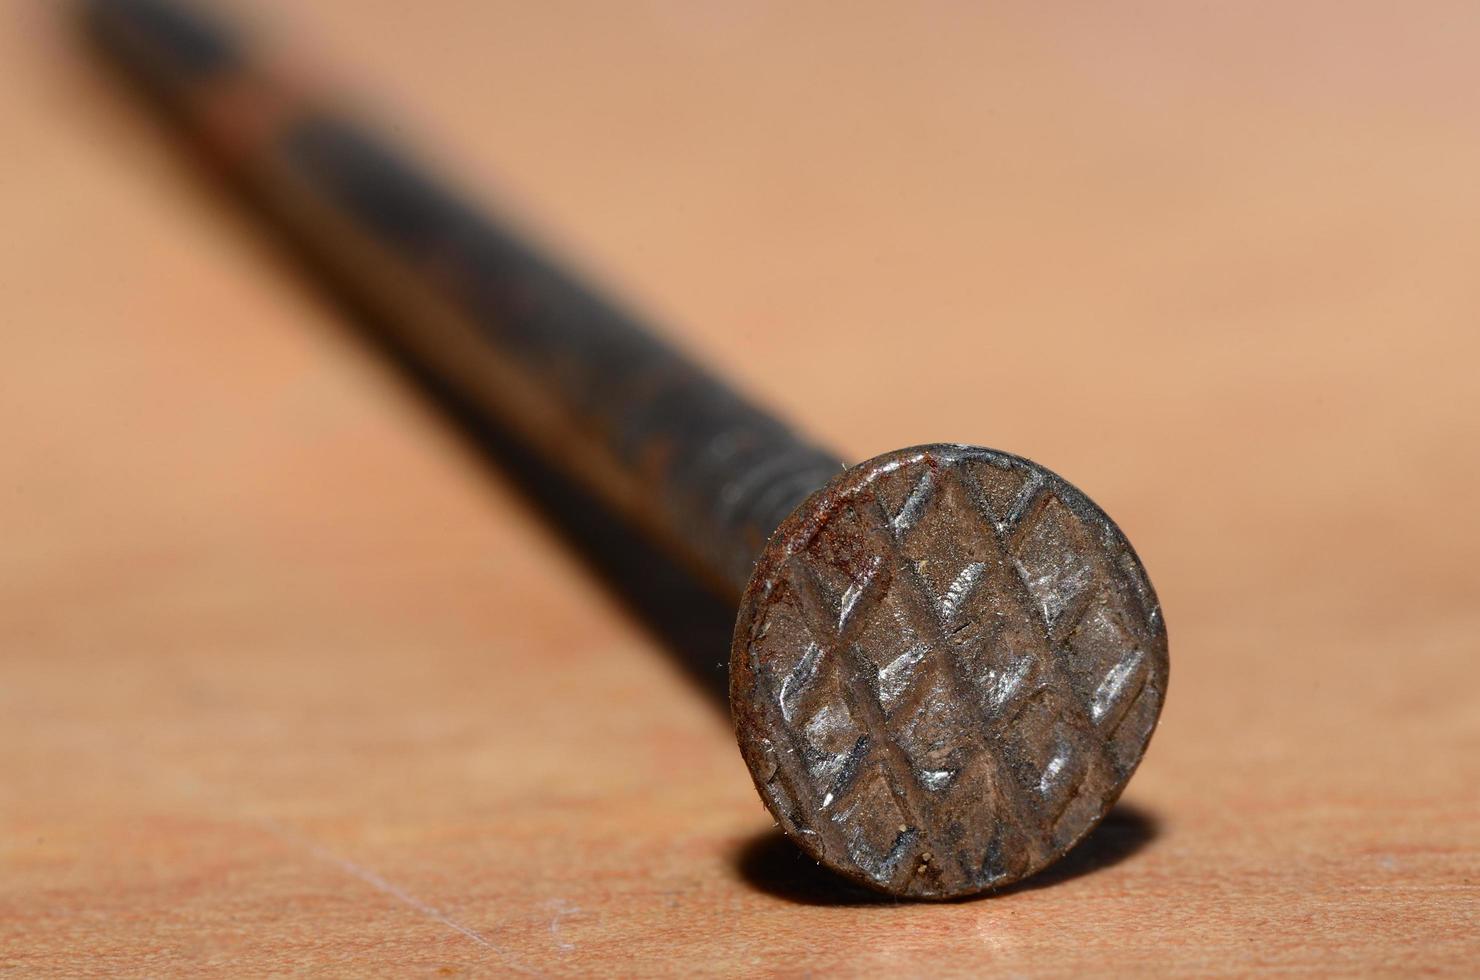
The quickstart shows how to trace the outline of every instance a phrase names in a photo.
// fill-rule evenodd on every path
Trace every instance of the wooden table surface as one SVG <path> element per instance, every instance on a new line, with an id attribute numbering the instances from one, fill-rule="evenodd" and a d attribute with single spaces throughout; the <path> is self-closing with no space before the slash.
<path id="1" fill-rule="evenodd" d="M 1171 632 L 1173 679 L 1160 731 L 1118 810 L 1066 864 L 1001 896 L 945 906 L 865 901 L 792 856 L 756 798 L 721 706 L 681 664 L 725 656 L 723 611 L 657 583 L 659 615 L 643 616 L 476 444 L 455 430 L 94 63 L 52 2 L 12 0 L 0 17 L 0 974 L 484 974 L 1391 973 L 1480 970 L 1480 451 L 1480 6 L 1458 3 L 850 5 L 777 3 L 263 2 L 260 16 L 355 80 L 471 185 L 509 201 L 570 255 L 768 403 L 853 457 L 926 440 L 972 441 L 1031 455 L 1081 485 L 1123 525 L 1160 589 Z M 661 571 L 641 563 L 616 576 L 649 587 Z"/>

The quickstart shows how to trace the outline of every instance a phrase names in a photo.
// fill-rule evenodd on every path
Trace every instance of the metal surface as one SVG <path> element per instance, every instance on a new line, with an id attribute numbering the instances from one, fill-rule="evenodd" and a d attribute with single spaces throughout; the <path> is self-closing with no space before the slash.
<path id="1" fill-rule="evenodd" d="M 742 602 L 730 664 L 738 740 L 763 798 L 783 828 L 821 861 L 863 883 L 903 896 L 951 897 L 999 887 L 1032 874 L 1060 857 L 1105 815 L 1138 764 L 1156 722 L 1168 677 L 1166 638 L 1154 593 L 1133 551 L 1113 523 L 1081 493 L 1053 474 L 1019 457 L 968 446 L 933 445 L 888 453 L 853 468 L 809 499 L 777 531 Z"/>
<path id="2" fill-rule="evenodd" d="M 1166 645 L 1154 596 L 1133 553 L 1109 520 L 1067 484 L 1022 460 L 968 447 L 933 447 L 880 457 L 851 470 L 736 393 L 387 146 L 328 100 L 264 71 L 229 31 L 199 14 L 154 0 L 96 0 L 87 7 L 93 34 L 156 93 L 291 235 L 367 304 L 410 356 L 652 533 L 723 593 L 744 598 L 732 653 L 731 700 L 741 744 L 764 801 L 803 849 L 844 874 L 894 894 L 941 899 L 995 887 L 1044 867 L 1093 827 L 1123 787 L 1154 726 L 1166 682 Z"/>

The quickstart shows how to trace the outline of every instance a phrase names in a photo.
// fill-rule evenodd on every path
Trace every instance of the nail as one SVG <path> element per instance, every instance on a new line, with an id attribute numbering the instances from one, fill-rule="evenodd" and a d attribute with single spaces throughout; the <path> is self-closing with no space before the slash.
<path id="1" fill-rule="evenodd" d="M 730 697 L 737 738 L 762 799 L 784 831 L 816 860 L 855 881 L 897 896 L 938 899 L 986 892 L 1032 875 L 1063 855 L 1104 817 L 1140 761 L 1160 713 L 1168 676 L 1167 638 L 1157 599 L 1137 556 L 1114 523 L 1076 488 L 1030 460 L 973 445 L 935 444 L 891 451 L 848 468 L 679 352 L 394 149 L 323 95 L 252 59 L 236 35 L 205 13 L 157 0 L 94 0 L 87 7 L 92 34 L 139 77 L 300 244 L 360 295 L 413 358 L 651 534 L 740 607 L 730 657 Z"/>

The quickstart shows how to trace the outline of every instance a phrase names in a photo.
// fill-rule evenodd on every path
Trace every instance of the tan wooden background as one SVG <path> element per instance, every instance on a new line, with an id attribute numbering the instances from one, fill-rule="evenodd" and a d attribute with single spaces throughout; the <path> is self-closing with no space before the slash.
<path id="1" fill-rule="evenodd" d="M 0 19 L 0 974 L 752 974 L 1475 972 L 1480 966 L 1480 394 L 1480 5 L 1457 3 L 1002 4 L 263 2 L 259 15 L 358 83 L 474 187 L 502 197 L 696 351 L 851 457 L 932 439 L 977 442 L 1030 455 L 1080 484 L 1127 529 L 1162 594 L 1172 638 L 1173 678 L 1162 726 L 1119 811 L 1068 865 L 1004 896 L 943 907 L 866 902 L 835 887 L 776 842 L 717 702 L 690 681 L 667 643 L 237 210 L 82 50 L 54 2 L 9 0 Z"/>

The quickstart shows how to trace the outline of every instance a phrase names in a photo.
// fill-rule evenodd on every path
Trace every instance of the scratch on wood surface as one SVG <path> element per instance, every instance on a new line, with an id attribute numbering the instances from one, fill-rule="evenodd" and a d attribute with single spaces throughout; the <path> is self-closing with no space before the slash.
<path id="1" fill-rule="evenodd" d="M 452 929 L 498 956 L 511 971 L 532 976 L 535 972 L 504 948 L 470 927 L 452 918 L 440 910 L 403 889 L 374 871 L 339 855 L 275 820 L 261 817 L 249 821 L 265 831 L 308 852 L 316 858 L 334 866 L 423 915 Z M 201 798 L 229 803 L 223 793 L 194 774 L 173 766 L 171 773 L 177 785 L 188 793 Z M 128 760 L 138 769 L 147 769 L 144 759 L 130 756 Z"/>
<path id="2" fill-rule="evenodd" d="M 531 973 L 507 951 L 470 927 L 452 918 L 436 908 L 389 881 L 374 871 L 342 857 L 291 831 L 268 822 L 263 822 L 278 836 L 294 841 L 318 858 L 337 867 L 425 916 L 449 927 L 496 954 L 511 968 L 523 973 Z"/>
<path id="3" fill-rule="evenodd" d="M 472 928 L 452 918 L 433 906 L 401 888 L 374 871 L 339 855 L 308 838 L 273 820 L 262 819 L 257 821 L 262 827 L 280 838 L 300 846 L 318 859 L 335 866 L 423 915 L 449 927 L 498 956 L 508 968 L 522 974 L 534 973 L 508 951 Z"/>
<path id="4" fill-rule="evenodd" d="M 582 910 L 577 906 L 562 899 L 555 899 L 545 904 L 554 911 L 549 924 L 549 933 L 557 949 L 562 953 L 568 953 L 574 951 L 577 946 L 573 943 L 562 939 L 560 926 L 563 919 L 572 915 L 579 914 Z"/>

